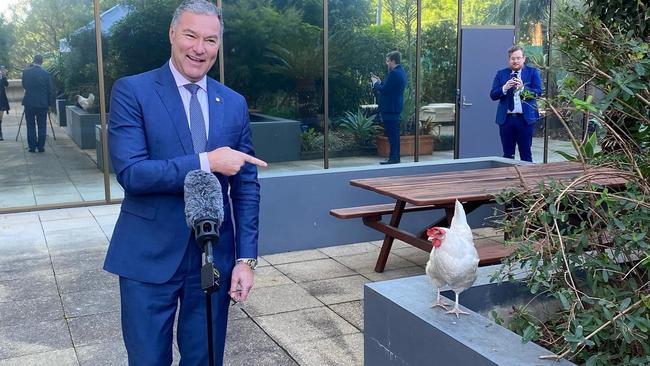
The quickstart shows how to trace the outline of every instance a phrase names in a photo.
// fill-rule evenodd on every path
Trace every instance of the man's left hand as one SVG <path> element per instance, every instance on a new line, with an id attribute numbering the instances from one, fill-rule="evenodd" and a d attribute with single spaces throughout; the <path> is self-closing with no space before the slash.
<path id="1" fill-rule="evenodd" d="M 253 285 L 254 273 L 248 264 L 240 262 L 236 264 L 233 270 L 231 278 L 231 284 L 229 293 L 232 299 L 238 302 L 246 300 L 249 293 Z"/>

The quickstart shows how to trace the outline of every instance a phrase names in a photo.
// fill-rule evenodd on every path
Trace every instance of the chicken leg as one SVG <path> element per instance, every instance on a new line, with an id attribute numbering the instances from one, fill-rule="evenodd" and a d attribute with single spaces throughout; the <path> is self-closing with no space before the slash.
<path id="1" fill-rule="evenodd" d="M 461 310 L 459 308 L 459 293 L 455 291 L 454 290 L 455 296 L 455 301 L 454 308 L 451 310 L 446 312 L 449 314 L 451 313 L 456 314 L 457 318 L 461 317 L 458 315 L 462 314 L 469 315 L 469 313 Z"/>
<path id="2" fill-rule="evenodd" d="M 440 290 L 441 289 L 437 288 L 437 299 L 431 306 L 431 308 L 440 307 L 444 309 L 445 310 L 447 310 L 447 305 L 449 304 L 445 304 L 441 299 Z"/>

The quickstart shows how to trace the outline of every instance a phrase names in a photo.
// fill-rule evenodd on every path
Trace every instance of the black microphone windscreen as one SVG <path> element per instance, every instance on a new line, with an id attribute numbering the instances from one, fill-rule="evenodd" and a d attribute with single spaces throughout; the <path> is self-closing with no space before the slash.
<path id="1" fill-rule="evenodd" d="M 223 221 L 224 217 L 223 198 L 221 184 L 214 174 L 199 170 L 192 170 L 185 176 L 184 185 L 185 214 L 187 225 L 193 229 L 195 224 L 201 220 L 210 219 L 216 221 L 219 227 Z"/>

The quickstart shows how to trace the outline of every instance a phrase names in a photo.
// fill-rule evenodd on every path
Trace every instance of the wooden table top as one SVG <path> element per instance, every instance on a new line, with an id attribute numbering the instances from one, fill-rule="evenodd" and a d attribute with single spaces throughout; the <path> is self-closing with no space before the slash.
<path id="1" fill-rule="evenodd" d="M 527 189 L 536 190 L 540 183 L 552 180 L 568 182 L 582 173 L 592 174 L 591 182 L 610 187 L 616 187 L 624 185 L 626 180 L 620 176 L 619 171 L 609 168 L 598 168 L 591 166 L 583 167 L 579 162 L 560 162 L 545 164 L 536 164 L 439 173 L 351 180 L 349 184 L 416 205 L 432 205 L 447 204 L 457 199 L 462 202 L 491 200 L 502 191 L 510 189 Z"/>

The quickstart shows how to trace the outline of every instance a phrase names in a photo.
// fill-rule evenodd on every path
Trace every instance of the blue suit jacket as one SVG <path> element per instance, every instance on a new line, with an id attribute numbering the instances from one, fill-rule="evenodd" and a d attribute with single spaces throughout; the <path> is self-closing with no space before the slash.
<path id="1" fill-rule="evenodd" d="M 511 88 L 505 95 L 502 90 L 502 86 L 510 79 L 511 69 L 505 68 L 497 72 L 492 85 L 490 96 L 492 100 L 499 100 L 496 116 L 496 123 L 500 125 L 505 123 L 507 111 L 507 103 L 508 95 L 514 93 L 514 88 Z M 528 90 L 537 96 L 540 96 L 542 92 L 541 77 L 538 69 L 524 65 L 521 74 L 521 78 L 524 84 L 524 90 Z M 539 114 L 537 108 L 537 104 L 535 99 L 522 100 L 522 110 L 524 119 L 530 124 L 536 123 L 539 118 Z"/>
<path id="2" fill-rule="evenodd" d="M 401 64 L 398 64 L 394 69 L 389 72 L 386 78 L 383 82 L 378 82 L 373 85 L 373 89 L 379 93 L 379 103 L 378 108 L 384 120 L 398 120 L 403 108 L 404 100 L 403 96 L 407 82 L 407 78 L 406 73 Z"/>
<path id="3" fill-rule="evenodd" d="M 38 108 L 47 108 L 52 105 L 54 105 L 54 98 L 52 78 L 50 74 L 39 65 L 33 65 L 23 70 L 22 76 L 22 85 L 25 90 L 25 92 L 22 103 L 25 107 Z"/>
<path id="4" fill-rule="evenodd" d="M 185 220 L 183 190 L 185 176 L 190 170 L 201 169 L 198 154 L 194 153 L 190 129 L 180 95 L 168 64 L 161 68 L 141 74 L 120 79 L 113 86 L 108 130 L 110 154 L 117 178 L 125 192 L 120 214 L 113 233 L 104 266 L 107 271 L 142 282 L 163 283 L 169 280 L 177 270 L 188 245 L 196 245 Z M 258 215 L 259 211 L 259 189 L 256 166 L 247 163 L 236 176 L 227 177 L 217 174 L 222 187 L 225 218 L 220 230 L 220 240 L 214 249 L 214 259 L 224 278 L 228 278 L 234 265 L 235 256 L 242 258 L 257 258 Z M 242 96 L 208 77 L 207 84 L 209 107 L 209 131 L 207 151 L 226 146 L 254 156 L 247 104 Z M 232 209 L 228 198 L 229 186 Z M 236 237 L 232 225 L 236 225 Z"/>

